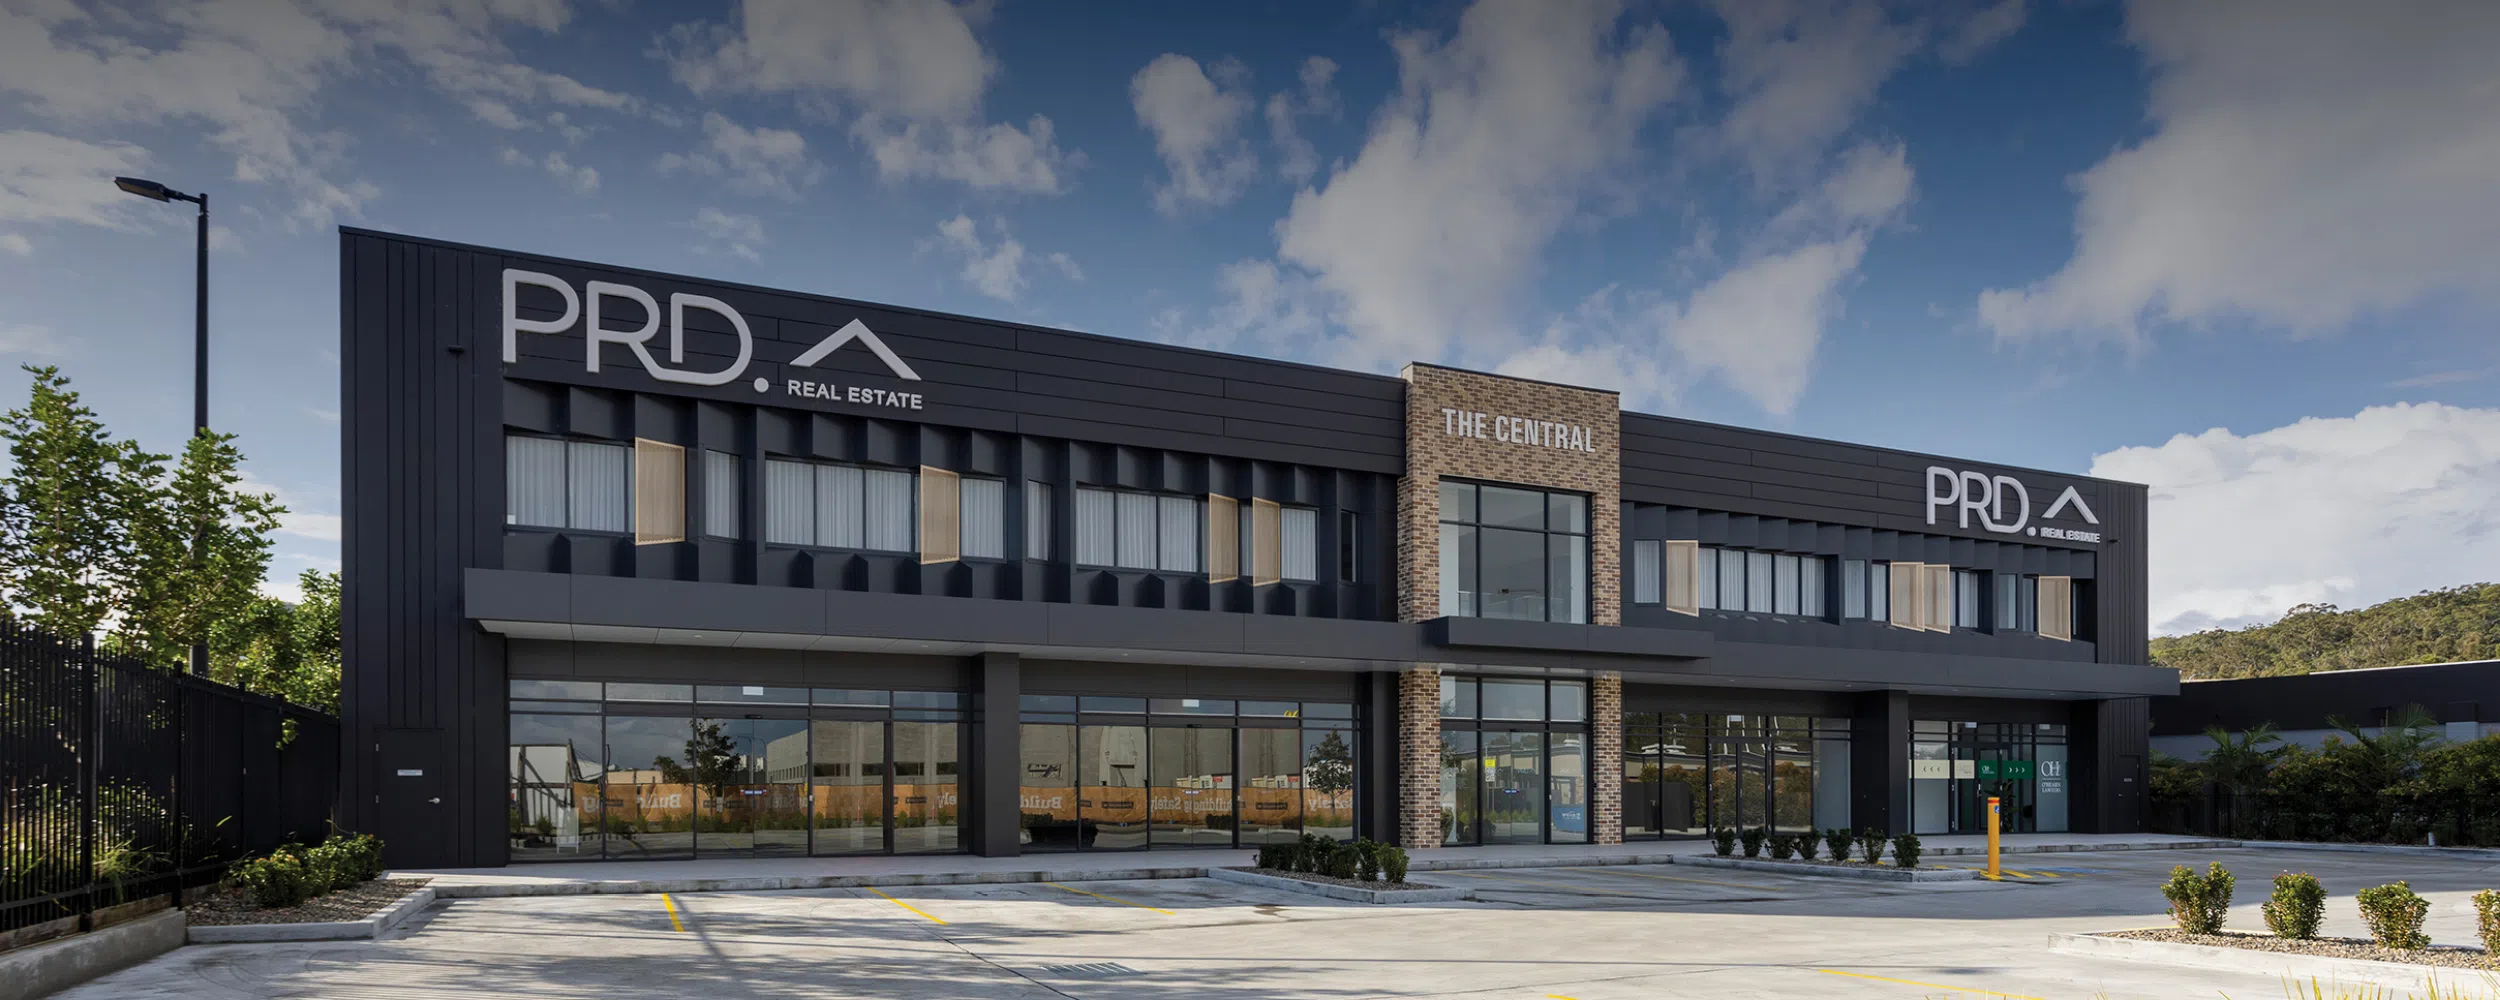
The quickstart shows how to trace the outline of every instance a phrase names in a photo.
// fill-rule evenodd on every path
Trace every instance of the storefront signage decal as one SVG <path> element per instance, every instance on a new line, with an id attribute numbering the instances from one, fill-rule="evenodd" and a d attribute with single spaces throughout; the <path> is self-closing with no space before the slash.
<path id="1" fill-rule="evenodd" d="M 1502 443 L 1595 453 L 1594 438 L 1589 427 L 1525 417 L 1485 413 L 1444 407 L 1440 409 L 1444 417 L 1445 435 L 1490 440 Z"/>
<path id="2" fill-rule="evenodd" d="M 1931 466 L 1927 470 L 1926 523 L 1937 524 L 1939 508 L 1957 508 L 1959 527 L 1969 529 L 1975 513 L 1981 528 L 1992 532 L 2096 543 L 2101 542 L 2101 532 L 2030 525 L 2032 500 L 2028 489 L 2015 477 Z M 2066 487 L 2042 516 L 2043 520 L 2056 517 L 2072 506 L 2075 515 L 2093 526 L 2101 523 L 2075 486 Z"/>

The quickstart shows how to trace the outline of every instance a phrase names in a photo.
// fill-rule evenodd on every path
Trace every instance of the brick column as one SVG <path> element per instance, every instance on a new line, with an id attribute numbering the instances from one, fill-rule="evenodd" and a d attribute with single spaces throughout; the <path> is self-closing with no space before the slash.
<path id="1" fill-rule="evenodd" d="M 1439 717 L 1440 679 L 1437 667 L 1414 667 L 1399 676 L 1398 745 L 1399 777 L 1399 845 L 1410 850 L 1442 846 L 1442 822 L 1439 803 L 1442 745 Z"/>
<path id="2" fill-rule="evenodd" d="M 1623 737 L 1622 718 L 1622 681 L 1619 674 L 1607 673 L 1594 676 L 1590 683 L 1590 745 L 1592 753 L 1591 787 L 1588 802 L 1592 842 L 1598 844 L 1619 844 L 1622 840 Z"/>

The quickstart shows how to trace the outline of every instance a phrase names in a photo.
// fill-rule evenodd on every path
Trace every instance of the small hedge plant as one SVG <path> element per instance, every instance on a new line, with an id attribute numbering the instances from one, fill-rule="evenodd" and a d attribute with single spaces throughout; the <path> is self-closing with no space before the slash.
<path id="1" fill-rule="evenodd" d="M 289 846 L 264 857 L 241 862 L 229 873 L 230 880 L 248 894 L 256 906 L 263 908 L 281 908 L 295 906 L 318 894 L 302 857 Z"/>
<path id="2" fill-rule="evenodd" d="M 2500 954 L 2500 891 L 2481 890 L 2472 897 L 2477 916 L 2476 933 L 2486 949 L 2487 958 Z"/>
<path id="3" fill-rule="evenodd" d="M 1796 852 L 1795 839 L 1784 833 L 1773 833 L 1767 839 L 1767 844 L 1771 857 L 1776 860 L 1788 860 L 1794 857 Z"/>
<path id="4" fill-rule="evenodd" d="M 2358 906 L 2373 939 L 2380 947 L 2401 950 L 2418 950 L 2429 947 L 2429 940 L 2421 929 L 2429 908 L 2429 901 L 2413 892 L 2405 880 L 2362 890 L 2357 895 Z"/>
<path id="5" fill-rule="evenodd" d="M 1832 828 L 1823 831 L 1821 836 L 1831 860 L 1837 862 L 1844 862 L 1848 860 L 1852 843 L 1854 838 L 1845 828 Z"/>
<path id="6" fill-rule="evenodd" d="M 2170 913 L 2180 930 L 2193 935 L 2213 935 L 2221 932 L 2235 885 L 2235 877 L 2218 863 L 2210 863 L 2206 874 L 2200 876 L 2185 865 L 2176 866 L 2160 890 L 2170 904 Z"/>
<path id="7" fill-rule="evenodd" d="M 1402 848 L 1365 839 L 1345 844 L 1316 834 L 1306 834 L 1296 843 L 1262 845 L 1257 849 L 1255 867 L 1278 871 L 1303 873 L 1364 882 L 1385 880 L 1394 883 L 1403 883 L 1409 862 L 1407 852 Z"/>
<path id="8" fill-rule="evenodd" d="M 1794 845 L 1798 855 L 1802 860 L 1811 861 L 1815 860 L 1819 845 L 1819 840 L 1816 834 L 1810 831 L 1794 835 Z"/>
<path id="9" fill-rule="evenodd" d="M 1892 845 L 1896 866 L 1907 869 L 1917 869 L 1921 854 L 1921 842 L 1915 834 L 1905 834 L 1892 838 Z"/>
<path id="10" fill-rule="evenodd" d="M 1860 859 L 1867 864 L 1880 863 L 1887 841 L 1886 835 L 1876 829 L 1869 827 L 1861 830 L 1857 836 Z"/>
<path id="11" fill-rule="evenodd" d="M 309 849 L 287 844 L 267 856 L 238 863 L 229 871 L 228 880 L 252 898 L 255 905 L 264 908 L 290 907 L 333 890 L 350 887 L 381 875 L 380 840 L 372 836 L 340 833 Z"/>
<path id="12" fill-rule="evenodd" d="M 1766 838 L 1767 832 L 1763 827 L 1751 827 L 1743 830 L 1740 834 L 1744 857 L 1749 858 L 1758 857 L 1762 846 Z"/>
<path id="13" fill-rule="evenodd" d="M 1715 853 L 1722 857 L 1729 856 L 1734 852 L 1737 836 L 1733 828 L 1719 828 L 1712 831 L 1711 837 Z"/>
<path id="14" fill-rule="evenodd" d="M 2283 872 L 2274 877 L 2271 898 L 2262 905 L 2263 916 L 2269 929 L 2279 937 L 2297 940 L 2314 940 L 2323 917 L 2326 893 L 2318 879 L 2306 873 Z"/>

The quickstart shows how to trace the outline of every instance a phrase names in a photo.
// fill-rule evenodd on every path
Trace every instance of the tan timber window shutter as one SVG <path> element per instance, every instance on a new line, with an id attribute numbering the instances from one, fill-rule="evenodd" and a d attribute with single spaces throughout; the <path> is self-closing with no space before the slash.
<path id="1" fill-rule="evenodd" d="M 924 465 L 919 468 L 919 528 L 921 555 L 920 562 L 926 565 L 960 560 L 961 538 L 961 497 L 960 478 L 957 473 Z"/>
<path id="2" fill-rule="evenodd" d="M 2073 636 L 2073 595 L 2072 578 L 2067 576 L 2043 576 L 2038 578 L 2038 593 L 2036 605 L 2037 631 L 2042 637 L 2071 642 Z"/>
<path id="3" fill-rule="evenodd" d="M 1923 564 L 1925 597 L 1925 630 L 1949 633 L 1953 627 L 1955 600 L 1951 565 L 1943 564 Z"/>
<path id="4" fill-rule="evenodd" d="M 685 457 L 683 446 L 637 437 L 634 441 L 633 525 L 636 545 L 682 542 L 685 538 Z"/>
<path id="5" fill-rule="evenodd" d="M 1207 498 L 1207 566 L 1210 583 L 1232 582 L 1241 575 L 1238 502 L 1231 497 L 1210 493 Z"/>
<path id="6" fill-rule="evenodd" d="M 1275 584 L 1281 580 L 1281 506 L 1274 501 L 1252 498 L 1252 565 L 1249 570 L 1254 587 Z"/>
<path id="7" fill-rule="evenodd" d="M 1699 610 L 1699 546 L 1695 540 L 1667 540 L 1662 543 L 1661 562 L 1661 604 L 1667 610 L 1697 617 Z"/>
<path id="8" fill-rule="evenodd" d="M 1924 627 L 1924 613 L 1921 600 L 1924 593 L 1923 578 L 1924 563 L 1894 561 L 1889 564 L 1888 580 L 1890 625 L 1907 629 L 1920 629 Z"/>

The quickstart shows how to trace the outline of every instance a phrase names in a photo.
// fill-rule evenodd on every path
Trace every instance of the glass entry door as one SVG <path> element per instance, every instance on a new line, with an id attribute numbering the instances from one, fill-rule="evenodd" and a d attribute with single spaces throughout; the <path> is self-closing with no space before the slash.
<path id="1" fill-rule="evenodd" d="M 959 849 L 959 735 L 957 722 L 898 721 L 891 723 L 891 795 L 892 849 L 897 853 L 949 852 Z"/>
<path id="2" fill-rule="evenodd" d="M 1157 727 L 1150 729 L 1150 843 L 1159 846 L 1231 846 L 1234 842 L 1233 778 L 1235 729 L 1231 727 Z"/>
<path id="3" fill-rule="evenodd" d="M 887 724 L 879 721 L 818 720 L 809 723 L 813 757 L 811 775 L 813 850 L 815 854 L 881 853 L 887 850 Z"/>
<path id="4" fill-rule="evenodd" d="M 805 853 L 807 830 L 804 819 L 806 722 L 796 720 L 696 718 L 691 739 L 685 745 L 685 768 L 694 785 L 697 810 L 696 848 L 704 854 L 731 856 L 785 856 Z"/>

